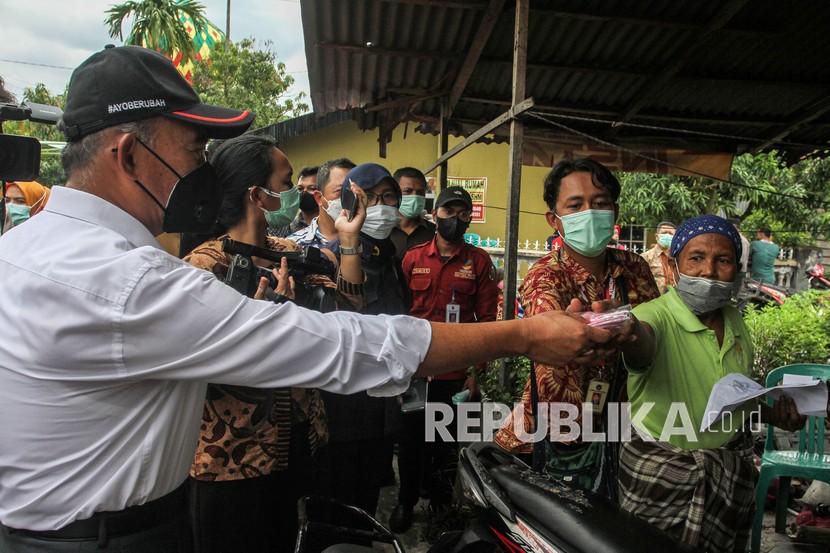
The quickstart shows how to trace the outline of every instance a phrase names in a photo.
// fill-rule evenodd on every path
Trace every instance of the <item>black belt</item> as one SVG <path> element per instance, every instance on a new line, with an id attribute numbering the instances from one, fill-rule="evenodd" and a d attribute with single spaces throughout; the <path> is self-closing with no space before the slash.
<path id="1" fill-rule="evenodd" d="M 6 527 L 10 533 L 45 539 L 60 540 L 68 540 L 97 539 L 105 543 L 109 538 L 131 534 L 150 529 L 162 523 L 168 523 L 187 513 L 187 481 L 174 491 L 159 498 L 141 505 L 132 506 L 120 511 L 98 512 L 88 519 L 77 520 L 58 530 L 48 531 L 36 531 Z"/>

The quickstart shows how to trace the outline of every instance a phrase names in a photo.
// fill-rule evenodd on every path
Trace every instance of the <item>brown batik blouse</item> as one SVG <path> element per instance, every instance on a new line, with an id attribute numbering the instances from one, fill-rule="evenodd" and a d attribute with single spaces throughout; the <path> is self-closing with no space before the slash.
<path id="1" fill-rule="evenodd" d="M 199 441 L 190 473 L 194 479 L 209 481 L 234 480 L 262 476 L 287 468 L 291 428 L 295 424 L 308 422 L 309 443 L 312 454 L 329 440 L 325 409 L 319 391 L 299 388 L 265 389 L 219 384 L 209 384 L 204 405 Z M 183 260 L 197 267 L 210 271 L 223 281 L 230 265 L 230 257 L 223 252 L 222 237 L 201 244 Z M 290 240 L 268 237 L 268 247 L 277 251 L 297 251 L 297 245 Z M 325 277 L 313 276 L 314 281 L 332 287 L 336 285 Z"/>

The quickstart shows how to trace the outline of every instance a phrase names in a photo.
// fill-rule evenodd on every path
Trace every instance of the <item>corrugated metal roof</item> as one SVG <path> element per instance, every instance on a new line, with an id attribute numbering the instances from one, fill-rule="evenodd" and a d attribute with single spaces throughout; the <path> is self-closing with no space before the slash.
<path id="1" fill-rule="evenodd" d="M 830 36 L 830 2 L 749 0 L 719 29 L 706 34 L 706 28 L 732 1 L 694 0 L 553 0 L 532 2 L 529 28 L 527 94 L 548 111 L 620 120 L 641 99 L 646 98 L 629 122 L 690 129 L 736 137 L 686 139 L 692 147 L 746 150 L 778 134 L 794 123 L 820 111 L 822 115 L 788 134 L 784 141 L 825 146 L 830 134 Z M 411 96 L 449 92 L 483 20 L 487 0 L 301 0 L 312 101 L 316 116 L 357 108 L 369 109 Z M 508 0 L 452 116 L 456 123 L 485 122 L 504 112 L 511 98 L 513 31 L 515 2 Z M 388 127 L 403 119 L 434 120 L 440 115 L 440 101 L 430 99 L 406 105 L 398 104 L 372 112 L 362 125 Z M 573 127 L 609 135 L 618 141 L 657 143 L 673 133 L 627 127 L 612 132 L 608 125 L 571 121 Z M 679 69 L 662 86 L 654 87 L 662 72 L 681 61 Z M 811 148 L 791 145 L 785 147 L 796 154 Z"/>

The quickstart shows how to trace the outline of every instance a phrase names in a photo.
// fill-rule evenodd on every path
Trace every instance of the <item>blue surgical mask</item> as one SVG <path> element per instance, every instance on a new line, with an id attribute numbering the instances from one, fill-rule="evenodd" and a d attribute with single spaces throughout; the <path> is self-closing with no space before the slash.
<path id="1" fill-rule="evenodd" d="M 30 207 L 26 205 L 6 203 L 7 216 L 11 222 L 11 226 L 13 227 L 18 225 L 30 218 Z"/>
<path id="2" fill-rule="evenodd" d="M 414 219 L 422 215 L 425 206 L 426 197 L 415 194 L 402 196 L 401 203 L 399 210 L 402 215 L 407 218 Z"/>
<path id="3" fill-rule="evenodd" d="M 563 216 L 557 216 L 562 223 L 564 232 L 563 239 L 565 243 L 579 253 L 587 257 L 596 257 L 602 254 L 612 237 L 615 217 L 614 211 L 590 209 Z"/>
<path id="4" fill-rule="evenodd" d="M 289 224 L 296 217 L 299 210 L 300 200 L 300 193 L 298 188 L 294 187 L 280 193 L 276 193 L 263 187 L 258 187 L 267 195 L 273 197 L 279 197 L 281 206 L 278 210 L 270 211 L 260 208 L 264 212 L 266 221 L 269 227 L 275 228 L 279 228 Z"/>
<path id="5" fill-rule="evenodd" d="M 664 249 L 668 249 L 671 245 L 674 236 L 670 234 L 659 234 L 657 238 L 658 244 Z"/>

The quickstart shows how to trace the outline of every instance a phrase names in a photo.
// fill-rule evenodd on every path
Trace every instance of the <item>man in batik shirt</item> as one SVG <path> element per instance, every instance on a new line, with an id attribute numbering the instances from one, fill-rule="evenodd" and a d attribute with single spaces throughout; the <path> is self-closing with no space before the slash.
<path id="1" fill-rule="evenodd" d="M 618 209 L 617 202 L 620 192 L 620 183 L 607 168 L 589 158 L 558 162 L 545 180 L 544 199 L 550 210 L 546 215 L 548 224 L 562 236 L 563 246 L 541 258 L 528 272 L 520 291 L 527 317 L 546 311 L 567 309 L 575 299 L 585 306 L 594 301 L 611 300 L 634 305 L 654 299 L 660 295 L 647 263 L 637 254 L 607 247 L 611 239 Z M 582 411 L 583 401 L 591 402 L 595 431 L 604 429 L 608 401 L 619 401 L 626 382 L 625 372 L 618 360 L 609 360 L 604 365 L 586 369 L 573 366 L 535 366 L 540 402 L 574 404 Z M 544 447 L 546 470 L 551 474 L 581 487 L 616 497 L 616 483 L 611 472 L 615 463 L 615 449 L 601 442 L 554 443 L 546 439 L 538 447 Z M 514 419 L 522 417 L 526 433 L 535 428 L 531 423 L 531 393 L 529 379 L 520 404 L 495 436 L 497 445 L 513 453 L 531 453 L 533 444 L 521 440 L 514 430 Z"/>

